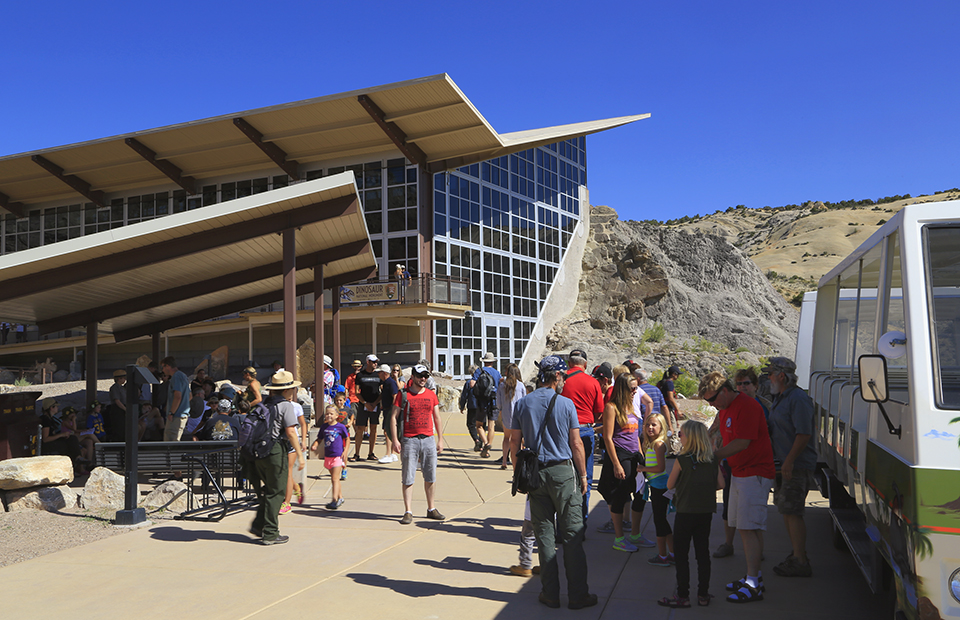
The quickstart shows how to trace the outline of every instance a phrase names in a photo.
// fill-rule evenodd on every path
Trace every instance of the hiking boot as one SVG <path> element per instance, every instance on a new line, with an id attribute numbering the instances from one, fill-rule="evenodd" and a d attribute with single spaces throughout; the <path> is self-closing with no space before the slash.
<path id="1" fill-rule="evenodd" d="M 412 513 L 406 511 L 400 521 L 400 524 L 405 525 L 411 524 L 413 521 L 413 517 Z"/>
<path id="2" fill-rule="evenodd" d="M 791 556 L 783 562 L 772 569 L 777 575 L 785 577 L 812 577 L 812 570 L 809 561 L 805 563 L 800 562 L 795 556 Z"/>
<path id="3" fill-rule="evenodd" d="M 262 539 L 260 544 L 266 545 L 270 545 L 283 544 L 289 541 L 289 536 L 283 535 L 279 535 L 275 538 L 271 539 Z"/>
<path id="4" fill-rule="evenodd" d="M 437 520 L 441 521 L 445 520 L 445 516 L 440 513 L 436 508 L 427 511 L 426 517 L 433 520 Z"/>
<path id="5" fill-rule="evenodd" d="M 612 548 L 615 550 L 623 551 L 631 553 L 636 552 L 640 549 L 639 548 L 627 540 L 626 536 L 615 538 Z"/>
<path id="6" fill-rule="evenodd" d="M 576 601 L 570 600 L 568 604 L 568 609 L 575 610 L 586 608 L 596 605 L 598 601 L 597 595 L 590 593 L 585 597 Z"/>
<path id="7" fill-rule="evenodd" d="M 258 538 L 262 538 L 262 530 L 256 528 L 251 525 L 251 526 L 248 531 L 252 535 Z"/>
<path id="8" fill-rule="evenodd" d="M 733 545 L 726 543 L 722 543 L 712 555 L 715 558 L 722 558 L 732 556 L 734 552 Z"/>
<path id="9" fill-rule="evenodd" d="M 548 607 L 556 609 L 560 607 L 560 601 L 554 600 L 547 598 L 545 594 L 541 592 L 538 597 L 538 601 Z"/>
<path id="10" fill-rule="evenodd" d="M 524 577 L 529 577 L 533 574 L 531 568 L 525 568 L 519 565 L 514 565 L 509 568 L 509 572 L 513 575 Z"/>
<path id="11" fill-rule="evenodd" d="M 627 535 L 627 540 L 633 545 L 643 548 L 652 548 L 656 546 L 656 542 L 647 539 L 641 534 L 635 537 L 631 534 Z"/>

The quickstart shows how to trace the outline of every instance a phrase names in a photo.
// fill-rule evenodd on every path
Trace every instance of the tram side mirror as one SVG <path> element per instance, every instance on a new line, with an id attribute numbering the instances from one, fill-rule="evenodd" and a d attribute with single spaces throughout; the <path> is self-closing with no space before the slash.
<path id="1" fill-rule="evenodd" d="M 885 403 L 889 397 L 887 385 L 888 381 L 886 358 L 882 355 L 863 355 L 858 358 L 859 375 L 861 395 L 864 401 L 872 403 Z"/>

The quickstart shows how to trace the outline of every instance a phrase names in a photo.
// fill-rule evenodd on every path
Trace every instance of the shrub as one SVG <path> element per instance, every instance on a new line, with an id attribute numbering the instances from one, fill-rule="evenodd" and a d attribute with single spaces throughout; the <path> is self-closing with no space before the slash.
<path id="1" fill-rule="evenodd" d="M 22 377 L 16 380 L 15 379 L 14 385 L 17 386 L 21 387 L 25 387 L 33 385 L 30 381 Z"/>
<path id="2" fill-rule="evenodd" d="M 885 219 L 880 219 L 877 224 L 879 226 L 885 224 L 887 220 Z"/>
<path id="3" fill-rule="evenodd" d="M 642 342 L 661 342 L 666 335 L 664 327 L 659 323 L 654 323 L 654 325 L 644 331 L 642 338 Z"/>

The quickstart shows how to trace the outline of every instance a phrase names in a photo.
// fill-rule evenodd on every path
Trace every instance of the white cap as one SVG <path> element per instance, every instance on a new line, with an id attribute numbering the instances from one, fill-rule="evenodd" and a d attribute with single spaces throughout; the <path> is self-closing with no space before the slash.
<path id="1" fill-rule="evenodd" d="M 384 372 L 388 374 L 389 374 L 393 371 L 392 370 L 390 366 L 386 364 L 382 364 L 378 369 L 378 372 Z"/>

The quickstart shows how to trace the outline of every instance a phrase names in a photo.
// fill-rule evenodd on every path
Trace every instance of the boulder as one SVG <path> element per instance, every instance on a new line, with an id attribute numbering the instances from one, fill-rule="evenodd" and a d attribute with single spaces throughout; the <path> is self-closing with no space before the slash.
<path id="1" fill-rule="evenodd" d="M 50 512 L 55 512 L 67 508 L 74 508 L 77 504 L 78 494 L 66 485 L 15 490 L 6 492 L 5 502 L 9 512 L 24 510 L 44 510 Z"/>
<path id="2" fill-rule="evenodd" d="M 8 490 L 21 489 L 45 485 L 56 485 L 65 484 L 74 480 L 74 470 L 70 458 L 66 456 L 53 455 L 49 456 L 37 456 L 8 459 L 0 462 L 0 490 Z"/>
<path id="3" fill-rule="evenodd" d="M 448 386 L 438 384 L 438 398 L 440 406 L 441 412 L 459 411 L 459 403 L 460 391 Z"/>
<path id="4" fill-rule="evenodd" d="M 12 384 L 16 381 L 17 377 L 14 373 L 8 370 L 0 370 L 0 384 Z"/>
<path id="5" fill-rule="evenodd" d="M 53 382 L 63 382 L 67 381 L 70 374 L 67 370 L 57 370 L 53 375 Z"/>
<path id="6" fill-rule="evenodd" d="M 119 510 L 124 508 L 124 501 L 125 481 L 124 477 L 106 468 L 98 467 L 91 472 L 80 499 L 82 507 L 89 510 L 106 508 Z"/>
<path id="7" fill-rule="evenodd" d="M 182 482 L 173 480 L 169 480 L 160 484 L 152 491 L 147 496 L 142 502 L 143 507 L 151 509 L 164 509 L 176 512 L 183 512 L 187 510 L 187 486 Z"/>
<path id="8" fill-rule="evenodd" d="M 315 345 L 312 339 L 308 338 L 297 350 L 297 369 L 297 380 L 301 381 L 304 386 L 308 386 L 314 382 L 316 377 L 316 361 L 315 357 L 316 353 Z"/>

